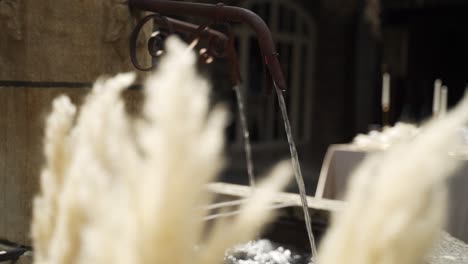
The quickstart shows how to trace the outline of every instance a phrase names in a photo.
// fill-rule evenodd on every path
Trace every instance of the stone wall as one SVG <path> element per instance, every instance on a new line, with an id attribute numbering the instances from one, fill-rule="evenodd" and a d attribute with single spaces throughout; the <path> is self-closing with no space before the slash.
<path id="1" fill-rule="evenodd" d="M 21 81 L 32 82 L 31 86 L 35 86 L 38 82 L 91 83 L 101 75 L 133 70 L 128 52 L 129 35 L 136 20 L 123 0 L 82 0 L 78 1 L 62 0 L 0 0 L 0 81 Z M 32 198 L 37 190 L 42 158 L 42 138 L 43 124 L 53 98 L 60 94 L 68 94 L 76 103 L 80 102 L 89 89 L 85 88 L 11 87 L 0 86 L 0 238 L 23 244 L 30 244 L 29 231 Z M 131 91 L 129 97 L 137 96 L 137 91 Z M 139 49 L 144 48 L 144 41 L 140 41 Z"/>

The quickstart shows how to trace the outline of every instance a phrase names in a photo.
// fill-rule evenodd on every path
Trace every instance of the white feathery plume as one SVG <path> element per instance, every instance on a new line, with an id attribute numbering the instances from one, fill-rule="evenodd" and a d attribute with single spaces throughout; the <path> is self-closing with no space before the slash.
<path id="1" fill-rule="evenodd" d="M 68 97 L 62 96 L 54 100 L 52 114 L 47 118 L 44 145 L 46 161 L 46 165 L 41 174 L 42 195 L 34 200 L 34 216 L 35 220 L 32 226 L 32 234 L 33 238 L 36 243 L 35 252 L 36 263 L 43 263 L 49 256 L 49 246 L 57 220 L 58 208 L 58 196 L 63 185 L 65 170 L 69 164 L 70 156 L 70 150 L 69 141 L 67 137 L 72 125 L 76 112 L 76 108 L 70 101 Z"/>
<path id="2" fill-rule="evenodd" d="M 442 229 L 446 212 L 446 180 L 460 166 L 460 161 L 448 154 L 458 143 L 457 129 L 468 120 L 468 98 L 465 98 L 454 111 L 444 118 L 431 121 L 424 126 L 420 134 L 413 139 L 394 146 L 384 152 L 371 156 L 354 172 L 345 198 L 347 205 L 345 209 L 333 216 L 331 228 L 321 244 L 318 263 L 323 264 L 345 263 L 350 264 L 418 264 L 430 250 Z"/>
<path id="3" fill-rule="evenodd" d="M 291 168 L 290 161 L 284 161 L 275 167 L 271 174 L 271 179 L 265 182 L 260 183 L 258 188 L 252 195 L 251 202 L 244 204 L 241 208 L 241 212 L 237 218 L 232 221 L 228 220 L 221 220 L 216 223 L 207 240 L 203 246 L 203 250 L 198 263 L 209 264 L 219 264 L 227 249 L 233 246 L 250 240 L 261 230 L 264 225 L 272 219 L 272 211 L 269 212 L 268 205 L 273 198 L 278 190 L 278 186 L 283 186 L 290 180 L 286 176 L 290 174 Z"/>
<path id="4" fill-rule="evenodd" d="M 232 221 L 234 227 L 221 232 L 215 228 L 208 237 L 203 235 L 207 222 L 201 221 L 207 212 L 199 209 L 213 199 L 204 186 L 216 177 L 223 165 L 223 132 L 226 121 L 226 109 L 222 106 L 216 106 L 210 111 L 208 95 L 210 91 L 209 83 L 197 74 L 195 65 L 196 57 L 181 41 L 171 37 L 167 41 L 167 54 L 161 61 L 158 71 L 148 79 L 144 90 L 146 98 L 141 118 L 131 118 L 126 112 L 120 93 L 134 81 L 134 74 L 122 74 L 107 80 L 99 80 L 81 108 L 75 124 L 75 108 L 66 96 L 56 99 L 52 113 L 49 117 L 46 130 L 46 164 L 42 175 L 41 194 L 36 198 L 32 225 L 36 264 L 105 264 L 152 263 L 197 264 L 222 263 L 225 249 L 253 238 L 273 214 L 266 209 L 274 193 L 285 185 L 291 174 L 291 169 L 285 162 L 275 169 L 273 174 L 243 207 L 242 213 Z M 225 222 L 214 225 L 224 226 Z"/>

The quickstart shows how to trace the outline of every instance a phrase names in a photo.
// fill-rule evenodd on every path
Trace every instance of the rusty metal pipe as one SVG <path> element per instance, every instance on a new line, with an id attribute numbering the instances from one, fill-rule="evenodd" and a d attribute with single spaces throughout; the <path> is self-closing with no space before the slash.
<path id="1" fill-rule="evenodd" d="M 255 31 L 263 58 L 263 60 L 266 65 L 273 80 L 278 88 L 282 90 L 286 90 L 286 85 L 277 54 L 271 33 L 265 22 L 256 14 L 249 10 L 240 7 L 226 6 L 222 4 L 217 5 L 196 3 L 169 1 L 167 0 L 129 0 L 130 7 L 138 9 L 172 15 L 182 15 L 202 17 L 212 19 L 216 22 L 226 21 L 246 23 Z"/>
<path id="2" fill-rule="evenodd" d="M 199 29 L 198 25 L 187 22 L 172 18 L 167 17 L 167 19 L 172 26 L 174 30 L 174 31 L 179 32 L 190 33 L 194 33 Z M 228 37 L 223 33 L 219 31 L 210 28 L 206 28 L 208 29 L 202 31 L 201 34 L 202 37 L 211 38 L 215 37 L 221 41 L 226 42 L 228 41 Z M 163 23 L 158 23 L 158 26 L 164 28 L 167 26 Z"/>

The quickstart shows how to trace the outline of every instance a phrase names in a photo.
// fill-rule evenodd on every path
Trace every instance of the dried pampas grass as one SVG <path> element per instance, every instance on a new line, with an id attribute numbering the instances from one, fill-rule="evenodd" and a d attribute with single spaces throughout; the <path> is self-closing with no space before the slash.
<path id="1" fill-rule="evenodd" d="M 200 206 L 211 202 L 213 198 L 205 189 L 205 184 L 213 180 L 223 166 L 223 131 L 226 120 L 226 109 L 222 106 L 215 106 L 211 112 L 209 106 L 209 84 L 196 73 L 195 66 L 196 56 L 177 38 L 169 38 L 167 42 L 167 54 L 162 61 L 157 72 L 148 79 L 145 88 L 145 101 L 141 118 L 130 118 L 120 97 L 123 90 L 134 82 L 134 74 L 122 74 L 107 80 L 99 80 L 81 108 L 78 116 L 76 107 L 64 95 L 53 102 L 53 110 L 47 120 L 45 144 L 46 163 L 41 176 L 41 192 L 34 202 L 32 232 L 35 251 L 35 264 L 104 263 L 120 264 L 137 263 L 200 263 L 207 264 L 221 263 L 226 249 L 236 244 L 252 239 L 273 215 L 267 208 L 274 194 L 288 182 L 291 172 L 290 163 L 281 163 L 274 169 L 271 177 L 254 192 L 249 202 L 244 204 L 240 214 L 232 220 L 217 221 L 210 233 L 205 237 L 206 222 L 202 221 L 205 211 L 199 210 Z"/>
<path id="2" fill-rule="evenodd" d="M 399 144 L 382 153 L 370 157 L 355 171 L 345 198 L 348 203 L 345 210 L 334 215 L 331 228 L 321 245 L 318 264 L 336 264 L 340 263 L 355 264 L 420 264 L 438 237 L 443 226 L 447 201 L 445 180 L 460 166 L 460 161 L 448 154 L 457 144 L 457 129 L 468 120 L 468 98 L 465 98 L 455 110 L 443 119 L 432 120 L 422 128 L 420 134 L 415 138 Z"/>

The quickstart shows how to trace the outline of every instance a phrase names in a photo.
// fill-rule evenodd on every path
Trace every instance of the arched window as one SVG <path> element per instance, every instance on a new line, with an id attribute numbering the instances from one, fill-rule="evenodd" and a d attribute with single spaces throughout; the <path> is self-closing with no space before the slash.
<path id="1" fill-rule="evenodd" d="M 315 24 L 311 16 L 293 1 L 289 0 L 247 0 L 244 6 L 261 16 L 269 27 L 275 40 L 280 62 L 285 76 L 288 91 L 284 94 L 295 139 L 299 143 L 307 142 L 311 133 L 311 123 L 314 74 Z M 243 81 L 242 88 L 245 96 L 252 142 L 256 144 L 272 144 L 285 141 L 284 127 L 276 97 L 272 94 L 267 96 L 262 92 L 267 84 L 264 74 L 261 74 L 263 66 L 255 34 L 248 27 L 240 26 L 235 29 L 237 41 L 240 69 Z M 242 142 L 241 133 L 237 133 L 236 142 Z"/>

